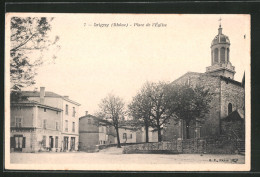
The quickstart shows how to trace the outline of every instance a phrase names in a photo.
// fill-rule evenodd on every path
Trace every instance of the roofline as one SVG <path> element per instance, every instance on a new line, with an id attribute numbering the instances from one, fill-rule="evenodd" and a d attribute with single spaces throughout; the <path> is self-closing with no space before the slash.
<path id="1" fill-rule="evenodd" d="M 58 94 L 54 92 L 51 92 L 57 95 L 50 96 L 46 96 L 46 95 L 43 97 L 47 97 L 62 98 L 64 100 L 65 100 L 78 106 L 81 106 L 81 104 L 76 102 L 77 101 L 74 101 L 70 99 L 66 98 L 65 97 Z M 36 96 L 32 95 L 34 96 L 24 96 L 27 97 L 38 97 L 40 96 Z M 23 92 L 35 92 L 33 91 L 20 91 Z"/>
<path id="2" fill-rule="evenodd" d="M 192 72 L 188 72 L 178 78 L 171 82 L 172 84 L 183 78 L 185 76 L 191 74 L 193 74 L 200 75 L 204 73 Z"/>
<path id="3" fill-rule="evenodd" d="M 234 80 L 233 79 L 222 76 L 220 76 L 219 75 L 220 79 L 227 81 L 229 81 L 234 84 L 238 86 L 243 87 L 241 82 Z"/>
<path id="4" fill-rule="evenodd" d="M 90 117 L 95 119 L 101 122 L 104 122 L 108 124 L 112 125 L 112 123 L 108 121 L 97 117 L 90 114 L 84 116 L 82 116 L 78 119 L 86 118 L 90 118 Z"/>
<path id="5" fill-rule="evenodd" d="M 28 102 L 24 103 L 18 102 L 11 102 L 11 106 L 17 106 L 21 105 L 32 106 L 37 106 L 41 107 L 46 108 L 57 111 L 61 112 L 64 110 L 61 109 L 46 105 L 35 102 Z"/>
<path id="6" fill-rule="evenodd" d="M 70 99 L 63 97 L 62 96 L 63 100 L 65 100 L 78 106 L 81 106 L 81 104 L 74 101 Z"/>

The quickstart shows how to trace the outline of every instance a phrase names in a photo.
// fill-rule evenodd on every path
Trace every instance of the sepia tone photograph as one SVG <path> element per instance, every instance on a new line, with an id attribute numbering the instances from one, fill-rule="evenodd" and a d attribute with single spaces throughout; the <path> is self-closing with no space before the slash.
<path id="1" fill-rule="evenodd" d="M 251 114 L 250 95 L 251 91 L 250 48 L 251 39 L 250 24 L 250 15 L 245 14 L 118 14 L 94 13 L 90 14 L 44 13 L 6 13 L 5 36 L 5 103 L 5 168 L 15 170 L 87 170 L 114 171 L 249 171 L 251 154 L 250 149 Z"/>

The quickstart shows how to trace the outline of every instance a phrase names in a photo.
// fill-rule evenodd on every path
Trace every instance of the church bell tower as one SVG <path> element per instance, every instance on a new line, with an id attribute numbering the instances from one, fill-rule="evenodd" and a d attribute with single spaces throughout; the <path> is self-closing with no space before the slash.
<path id="1" fill-rule="evenodd" d="M 211 66 L 207 67 L 205 72 L 211 75 L 220 75 L 229 78 L 234 79 L 235 71 L 235 67 L 233 66 L 232 65 L 230 61 L 230 42 L 228 36 L 222 34 L 222 31 L 221 22 L 218 29 L 218 33 L 213 40 L 211 44 Z"/>

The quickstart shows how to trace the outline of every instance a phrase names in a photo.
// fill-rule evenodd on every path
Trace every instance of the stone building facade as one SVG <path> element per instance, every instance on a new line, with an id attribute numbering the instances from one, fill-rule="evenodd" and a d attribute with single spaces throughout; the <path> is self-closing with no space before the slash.
<path id="1" fill-rule="evenodd" d="M 45 135 L 47 130 L 42 131 L 36 127 L 37 131 L 37 136 L 41 136 L 43 143 L 46 139 L 46 142 L 58 141 L 59 142 L 58 146 L 57 151 L 77 151 L 79 142 L 78 143 L 79 133 L 79 118 L 78 113 L 80 104 L 68 98 L 68 96 L 62 96 L 57 94 L 53 92 L 45 91 L 45 87 L 41 87 L 39 91 L 22 91 L 21 96 L 26 98 L 29 102 L 46 106 L 46 107 L 58 110 L 60 110 L 58 121 L 52 122 L 57 119 L 52 116 L 44 114 L 44 119 L 48 119 L 47 121 L 47 125 L 52 127 L 50 131 L 54 130 L 59 132 L 58 140 L 54 140 L 54 136 L 49 136 Z M 27 118 L 30 111 L 25 107 L 23 107 L 24 111 L 20 112 L 20 116 L 26 117 Z M 11 114 L 16 113 L 16 111 L 12 109 Z M 41 108 L 37 114 L 41 115 Z M 49 148 L 49 144 L 47 142 L 47 148 Z M 56 139 L 56 134 L 55 137 Z"/>
<path id="2" fill-rule="evenodd" d="M 214 136 L 218 136 L 223 133 L 221 128 L 221 124 L 224 118 L 225 118 L 234 111 L 244 112 L 244 107 L 245 103 L 244 96 L 245 95 L 244 88 L 242 83 L 234 80 L 235 68 L 230 61 L 230 42 L 229 38 L 222 33 L 222 28 L 220 24 L 218 31 L 218 33 L 211 43 L 211 66 L 207 67 L 205 73 L 188 72 L 179 78 L 172 82 L 172 84 L 186 84 L 194 87 L 197 85 L 202 86 L 206 89 L 209 89 L 209 92 L 213 94 L 212 99 L 210 105 L 211 107 L 206 117 L 206 120 L 204 124 L 199 124 L 194 122 L 188 127 L 186 126 L 185 121 L 176 122 L 172 120 L 165 126 L 163 131 L 164 133 L 163 140 L 168 141 L 172 139 L 184 139 L 206 137 Z M 189 129 L 189 135 L 186 134 L 186 129 Z"/>
<path id="3" fill-rule="evenodd" d="M 95 150 L 97 145 L 104 145 L 115 144 L 116 134 L 116 133 L 110 122 L 107 121 L 94 116 L 89 114 L 86 111 L 86 115 L 79 118 L 79 150 L 84 151 L 90 151 Z"/>
<path id="4" fill-rule="evenodd" d="M 33 101 L 20 101 L 18 102 L 12 102 L 11 105 L 11 142 L 11 152 L 15 151 L 22 152 L 35 152 L 48 150 L 51 151 L 60 151 L 61 147 L 61 133 L 60 129 L 61 119 L 62 110 L 54 107 L 49 106 Z"/>

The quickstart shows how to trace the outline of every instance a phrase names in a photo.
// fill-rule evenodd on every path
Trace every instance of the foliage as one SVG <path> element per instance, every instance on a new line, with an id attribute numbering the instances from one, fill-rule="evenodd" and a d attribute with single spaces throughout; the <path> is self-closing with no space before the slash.
<path id="1" fill-rule="evenodd" d="M 209 111 L 210 107 L 211 97 L 212 94 L 209 91 L 209 89 L 206 89 L 202 86 L 197 85 L 194 87 L 192 87 L 188 85 L 177 85 L 176 88 L 176 94 L 177 94 L 175 102 L 176 100 L 175 114 L 178 116 L 174 118 L 186 120 L 184 122 L 188 123 L 193 120 L 200 123 L 204 123 L 205 121 L 206 115 Z"/>
<path id="2" fill-rule="evenodd" d="M 10 63 L 10 73 L 11 87 L 11 91 L 18 91 L 25 87 L 35 84 L 34 76 L 37 74 L 36 70 L 38 66 L 42 65 L 44 61 L 43 57 L 47 50 L 52 46 L 61 47 L 57 43 L 60 38 L 56 35 L 55 39 L 51 40 L 49 35 L 48 35 L 51 30 L 51 22 L 54 18 L 38 17 L 28 17 L 24 18 L 20 17 L 11 17 L 11 35 L 10 39 L 11 45 L 10 54 L 11 58 Z M 52 59 L 55 59 L 57 56 L 53 55 Z"/>
<path id="3" fill-rule="evenodd" d="M 174 119 L 176 122 L 181 119 L 185 121 L 188 126 L 191 121 L 195 122 L 204 123 L 205 119 L 210 107 L 211 95 L 208 90 L 204 89 L 204 87 L 198 86 L 193 87 L 188 85 L 180 85 L 168 84 L 164 82 L 159 82 L 157 83 L 146 83 L 143 87 L 132 100 L 128 107 L 130 114 L 135 119 L 141 121 L 146 128 L 146 135 L 148 140 L 148 126 L 153 127 L 158 133 L 158 141 L 160 142 L 162 139 L 161 134 L 161 130 L 166 123 L 171 119 Z"/>

